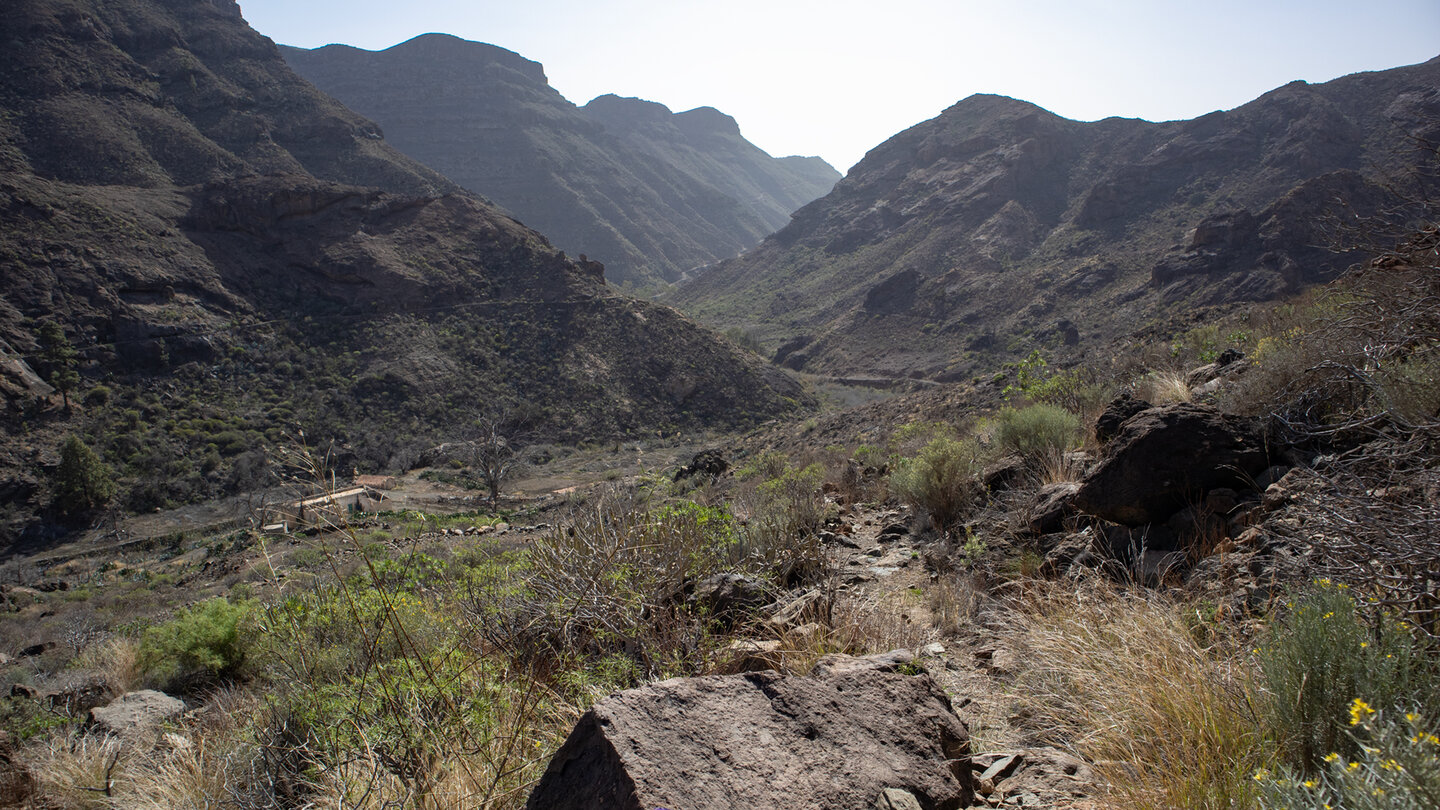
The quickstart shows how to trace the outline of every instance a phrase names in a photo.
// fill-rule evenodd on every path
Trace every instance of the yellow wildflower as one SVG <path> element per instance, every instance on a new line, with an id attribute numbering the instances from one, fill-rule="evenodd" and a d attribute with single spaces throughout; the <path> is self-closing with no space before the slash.
<path id="1" fill-rule="evenodd" d="M 1350 725 L 1354 726 L 1358 725 L 1370 716 L 1375 714 L 1375 710 L 1367 703 L 1360 698 L 1355 698 L 1350 709 Z"/>

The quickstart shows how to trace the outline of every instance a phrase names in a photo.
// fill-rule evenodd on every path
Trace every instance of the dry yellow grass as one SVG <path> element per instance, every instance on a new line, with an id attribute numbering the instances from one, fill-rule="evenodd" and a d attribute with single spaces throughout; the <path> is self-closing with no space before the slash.
<path id="1" fill-rule="evenodd" d="M 1151 372 L 1141 379 L 1137 387 L 1137 394 L 1143 399 L 1155 405 L 1189 402 L 1193 399 L 1192 390 L 1186 381 L 1187 373 L 1179 370 L 1159 370 Z"/>
<path id="2" fill-rule="evenodd" d="M 1071 748 L 1093 761 L 1108 786 L 1108 801 L 1115 807 L 1153 809 L 1192 808 L 1204 810 L 1250 806 L 1253 802 L 1253 772 L 1270 760 L 1270 750 L 1252 710 L 1247 673 L 1243 665 L 1223 651 L 1198 642 L 1179 606 L 1153 594 L 1126 594 L 1105 583 L 1067 589 L 1058 585 L 1032 591 L 1023 603 L 1012 605 L 1011 640 L 1024 664 L 1015 693 L 1042 727 L 1039 733 L 1051 743 Z"/>

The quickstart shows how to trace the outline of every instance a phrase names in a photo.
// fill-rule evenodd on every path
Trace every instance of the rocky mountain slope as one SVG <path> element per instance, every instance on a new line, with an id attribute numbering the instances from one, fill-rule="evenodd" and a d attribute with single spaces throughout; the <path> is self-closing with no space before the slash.
<path id="1" fill-rule="evenodd" d="M 1198 317 L 1205 307 L 1276 298 L 1331 278 L 1355 257 L 1330 251 L 1337 235 L 1327 215 L 1340 202 L 1359 212 L 1373 211 L 1387 199 L 1383 179 L 1405 174 L 1424 156 L 1411 137 L 1440 135 L 1440 63 L 1439 58 L 1421 65 L 1349 76 L 1324 84 L 1291 83 L 1234 110 L 1164 124 L 1114 118 L 1092 123 L 1066 120 L 1025 102 L 997 96 L 975 95 L 876 147 L 828 195 L 798 211 L 791 224 L 742 257 L 717 264 L 678 291 L 673 301 L 711 324 L 751 329 L 789 366 L 816 372 L 960 379 L 1041 347 L 1068 359 L 1160 322 L 1168 325 Z"/>
<path id="2" fill-rule="evenodd" d="M 288 70 L 274 43 L 250 29 L 230 0 L 132 0 L 100 4 L 79 0 L 15 0 L 0 21 L 0 130 L 0 347 L 5 359 L 6 433 L 0 452 L 0 510 L 26 511 L 41 502 L 60 434 L 81 431 L 131 487 L 121 502 L 143 509 L 262 483 L 276 450 L 302 433 L 344 469 L 394 466 L 428 442 L 456 437 L 478 412 L 523 412 L 535 437 L 581 439 L 675 426 L 743 422 L 782 410 L 794 384 L 669 309 L 631 300 L 606 288 L 600 263 L 569 259 L 542 236 L 388 146 L 375 125 L 339 105 Z M 74 413 L 62 412 L 41 381 L 67 365 L 42 349 L 41 323 L 57 321 L 78 355 Z"/>
<path id="3" fill-rule="evenodd" d="M 282 53 L 295 71 L 357 111 L 381 124 L 389 143 L 469 189 L 493 200 L 573 254 L 585 254 L 604 263 L 610 280 L 644 286 L 680 278 L 691 268 L 735 255 L 786 224 L 792 211 L 830 190 L 840 175 L 820 158 L 773 158 L 743 138 L 734 119 L 708 106 L 676 114 L 654 102 L 604 95 L 579 108 L 548 85 L 541 65 L 499 47 L 430 33 L 377 53 L 338 44 L 312 50 L 282 47 Z"/>

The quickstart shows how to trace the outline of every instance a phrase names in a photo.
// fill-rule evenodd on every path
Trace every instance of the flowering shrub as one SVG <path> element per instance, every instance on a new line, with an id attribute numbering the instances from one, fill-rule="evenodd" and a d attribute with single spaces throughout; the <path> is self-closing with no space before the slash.
<path id="1" fill-rule="evenodd" d="M 1254 775 L 1261 786 L 1260 804 L 1263 808 L 1374 810 L 1405 810 L 1440 807 L 1440 726 L 1434 717 L 1415 710 L 1402 713 L 1378 710 L 1357 697 L 1350 706 L 1351 731 L 1359 751 L 1352 760 L 1333 752 L 1323 758 L 1323 768 L 1308 778 L 1285 772 L 1276 775 L 1265 769 Z"/>

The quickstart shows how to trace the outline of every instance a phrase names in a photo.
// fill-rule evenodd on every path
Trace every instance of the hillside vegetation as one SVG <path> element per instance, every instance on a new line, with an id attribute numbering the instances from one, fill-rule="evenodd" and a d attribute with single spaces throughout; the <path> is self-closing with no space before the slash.
<path id="1" fill-rule="evenodd" d="M 343 471 L 394 469 L 440 441 L 457 439 L 479 413 L 505 412 L 528 424 L 537 438 L 589 439 L 713 424 L 740 425 L 790 408 L 801 394 L 794 382 L 670 310 L 626 299 L 605 286 L 601 265 L 568 258 L 539 234 L 387 146 L 376 127 L 314 89 L 287 69 L 274 44 L 247 27 L 234 4 L 149 0 L 99 4 L 73 0 L 24 0 L 9 6 L 0 30 L 13 43 L 0 62 L 0 325 L 6 432 L 0 451 L 0 502 L 10 540 L 27 525 L 43 535 L 56 527 L 31 520 L 51 504 L 51 476 L 64 435 L 79 434 L 120 478 L 117 505 L 144 511 L 264 485 L 278 447 L 301 432 Z"/>
<path id="2" fill-rule="evenodd" d="M 975 770 L 976 806 L 1161 808 L 1430 807 L 1440 780 L 1437 564 L 1440 548 L 1433 497 L 1440 388 L 1433 373 L 1436 247 L 1433 228 L 1309 299 L 1255 314 L 1244 355 L 1200 366 L 1179 386 L 1143 370 L 1082 384 L 1035 363 L 1011 371 L 1004 407 L 955 419 L 860 425 L 850 442 L 779 452 L 848 423 L 845 412 L 755 435 L 735 453 L 732 471 L 710 461 L 602 486 L 509 526 L 477 514 L 376 513 L 268 548 L 257 534 L 163 539 L 109 561 L 104 553 L 15 570 L 31 587 L 9 587 L 0 633 L 17 647 L 86 616 L 92 624 L 7 674 L 22 684 L 4 706 L 15 753 L 5 774 L 43 806 L 186 806 L 223 796 L 238 806 L 519 807 L 577 716 L 604 694 L 660 679 L 771 668 L 802 676 L 825 654 L 917 650 L 913 670 L 944 682 L 969 726 L 979 763 L 1015 757 L 992 779 Z M 1175 413 L 1265 429 L 1264 479 L 1199 488 L 1139 526 L 1099 517 L 1082 493 L 1118 465 L 1163 488 L 1155 463 L 1188 465 L 1194 483 L 1209 475 L 1209 443 L 1150 462 L 1135 454 L 1138 440 Z M 145 685 L 180 694 L 206 710 L 173 720 L 152 749 L 79 728 L 73 707 Z M 1156 350 L 1193 364 L 1213 350 L 1184 334 Z M 1074 496 L 1052 523 L 1044 514 L 1057 491 Z M 139 602 L 152 603 L 166 618 L 132 618 Z"/>

